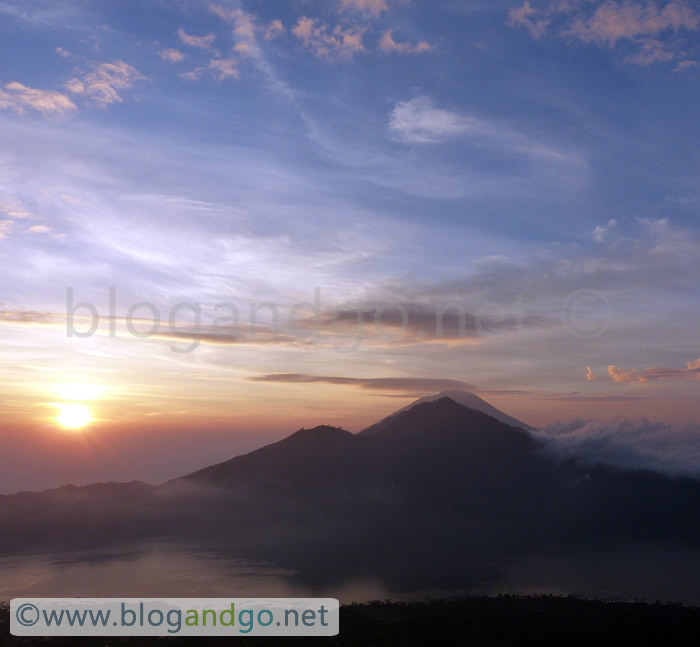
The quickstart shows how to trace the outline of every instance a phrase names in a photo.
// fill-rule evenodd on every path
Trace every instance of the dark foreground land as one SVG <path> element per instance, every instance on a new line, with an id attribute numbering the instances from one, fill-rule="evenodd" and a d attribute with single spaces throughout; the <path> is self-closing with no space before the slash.
<path id="1" fill-rule="evenodd" d="M 538 645 L 615 645 L 663 645 L 690 644 L 700 638 L 700 608 L 658 603 L 593 601 L 569 597 L 538 596 L 534 597 L 500 596 L 489 598 L 474 598 L 416 603 L 378 602 L 341 607 L 341 634 L 332 638 L 259 638 L 242 636 L 214 638 L 22 638 L 9 636 L 9 616 L 7 608 L 0 609 L 0 645 L 102 646 L 125 645 L 153 646 L 226 645 L 299 645 L 380 646 L 423 647 L 427 645 L 515 645 L 524 643 Z"/>

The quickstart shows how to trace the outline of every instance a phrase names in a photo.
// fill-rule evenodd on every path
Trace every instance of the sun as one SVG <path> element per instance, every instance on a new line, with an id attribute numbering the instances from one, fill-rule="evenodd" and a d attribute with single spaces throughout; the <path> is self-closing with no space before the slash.
<path id="1" fill-rule="evenodd" d="M 94 420 L 88 407 L 84 405 L 71 403 L 72 404 L 58 404 L 59 414 L 56 420 L 61 426 L 67 429 L 72 429 L 76 430 L 84 427 Z"/>

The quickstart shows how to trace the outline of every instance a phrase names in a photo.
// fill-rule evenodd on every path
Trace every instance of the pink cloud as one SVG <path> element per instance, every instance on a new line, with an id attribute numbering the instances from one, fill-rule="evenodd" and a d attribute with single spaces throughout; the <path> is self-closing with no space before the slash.
<path id="1" fill-rule="evenodd" d="M 671 60 L 675 57 L 673 53 L 665 49 L 664 44 L 657 40 L 649 39 L 643 43 L 640 51 L 636 54 L 625 57 L 624 62 L 645 66 L 650 65 L 656 62 L 662 62 Z"/>
<path id="2" fill-rule="evenodd" d="M 15 81 L 5 84 L 4 89 L 0 87 L 0 109 L 10 109 L 19 114 L 23 114 L 27 108 L 37 111 L 47 117 L 63 117 L 77 109 L 76 105 L 65 95 L 57 91 L 32 88 Z"/>
<path id="3" fill-rule="evenodd" d="M 80 95 L 90 102 L 100 107 L 105 107 L 110 104 L 122 102 L 123 98 L 120 93 L 124 90 L 131 89 L 137 81 L 146 79 L 134 67 L 120 60 L 96 65 L 91 71 L 82 77 L 69 80 L 65 85 L 66 89 L 75 94 Z"/>
<path id="4" fill-rule="evenodd" d="M 542 12 L 533 8 L 528 0 L 525 0 L 521 7 L 509 10 L 507 25 L 512 26 L 521 26 L 527 29 L 532 37 L 539 40 L 545 33 L 550 21 L 549 18 L 543 16 Z"/>
<path id="5" fill-rule="evenodd" d="M 184 59 L 184 54 L 178 50 L 173 48 L 160 50 L 159 55 L 162 60 L 172 64 L 180 62 Z"/>
<path id="6" fill-rule="evenodd" d="M 276 38 L 281 35 L 286 31 L 284 26 L 280 19 L 274 19 L 268 26 L 265 30 L 264 36 L 266 40 L 271 40 Z"/>
<path id="7" fill-rule="evenodd" d="M 202 49 L 210 49 L 215 41 L 217 37 L 212 33 L 202 36 L 196 36 L 188 34 L 181 28 L 178 31 L 178 36 L 183 43 L 190 46 Z"/>
<path id="8" fill-rule="evenodd" d="M 411 45 L 410 43 L 397 43 L 393 38 L 393 29 L 388 29 L 383 34 L 379 44 L 381 50 L 388 53 L 396 53 L 409 54 L 427 52 L 433 49 L 432 45 L 425 41 L 421 41 L 415 45 Z"/>
<path id="9" fill-rule="evenodd" d="M 613 47 L 619 39 L 633 39 L 637 37 L 657 35 L 668 28 L 677 31 L 681 29 L 697 30 L 700 23 L 700 15 L 684 0 L 672 0 L 661 11 L 654 3 L 643 4 L 627 1 L 620 3 L 609 0 L 596 9 L 591 18 L 578 17 L 566 34 L 574 36 L 584 42 L 604 42 Z"/>
<path id="10" fill-rule="evenodd" d="M 363 36 L 366 28 L 354 27 L 343 29 L 339 24 L 330 31 L 328 26 L 308 17 L 301 17 L 291 32 L 303 42 L 304 46 L 312 51 L 317 57 L 332 61 L 350 61 L 355 54 L 364 51 Z"/>
<path id="11" fill-rule="evenodd" d="M 625 57 L 623 62 L 645 66 L 657 62 L 665 62 L 675 59 L 678 53 L 663 39 L 666 35 L 684 30 L 697 31 L 700 27 L 700 12 L 686 0 L 671 0 L 662 6 L 652 0 L 644 2 L 635 0 L 606 0 L 599 2 L 592 0 L 552 0 L 533 6 L 534 1 L 524 0 L 522 6 L 511 9 L 508 14 L 507 24 L 512 27 L 524 27 L 534 39 L 539 40 L 549 31 L 561 37 L 573 38 L 587 44 L 591 43 L 613 47 L 621 40 L 631 41 L 639 47 L 638 51 Z"/>

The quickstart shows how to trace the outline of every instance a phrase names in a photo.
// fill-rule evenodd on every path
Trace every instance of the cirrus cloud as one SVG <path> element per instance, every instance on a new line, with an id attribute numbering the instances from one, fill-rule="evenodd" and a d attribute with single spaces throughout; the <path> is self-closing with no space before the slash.
<path id="1" fill-rule="evenodd" d="M 400 142 L 412 144 L 435 144 L 461 138 L 469 138 L 480 145 L 512 154 L 524 155 L 533 158 L 579 163 L 580 159 L 568 153 L 533 139 L 523 133 L 506 126 L 469 114 L 437 108 L 429 97 L 422 96 L 396 104 L 389 117 L 389 130 Z"/>

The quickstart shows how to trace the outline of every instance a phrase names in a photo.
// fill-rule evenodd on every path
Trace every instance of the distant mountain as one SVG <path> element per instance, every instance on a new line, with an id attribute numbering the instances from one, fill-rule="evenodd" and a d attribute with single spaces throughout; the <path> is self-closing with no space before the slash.
<path id="1" fill-rule="evenodd" d="M 515 427 L 527 430 L 534 430 L 530 426 L 500 411 L 487 402 L 477 396 L 472 392 L 460 390 L 452 390 L 439 393 L 435 395 L 427 396 L 419 399 L 360 432 L 362 434 L 369 435 L 373 435 L 379 431 L 385 423 L 398 414 L 409 410 L 418 405 L 438 400 L 444 398 L 448 398 L 459 404 L 486 414 L 505 424 Z"/>
<path id="2" fill-rule="evenodd" d="M 524 430 L 504 424 L 492 416 L 462 405 L 449 397 L 439 397 L 400 411 L 374 426 L 372 433 L 352 434 L 341 429 L 326 426 L 301 430 L 281 441 L 186 476 L 181 480 L 188 483 L 228 489 L 278 499 L 298 498 L 301 494 L 332 501 L 350 492 L 356 500 L 374 496 L 379 492 L 403 499 L 429 501 L 435 497 L 452 506 L 458 500 L 474 509 L 478 500 L 483 508 L 493 510 L 497 499 L 513 504 L 529 492 L 535 492 L 535 485 L 551 478 L 553 465 L 539 453 L 539 443 Z M 530 489 L 513 488 L 515 476 L 530 480 Z M 464 496 L 466 486 L 475 489 Z"/>

